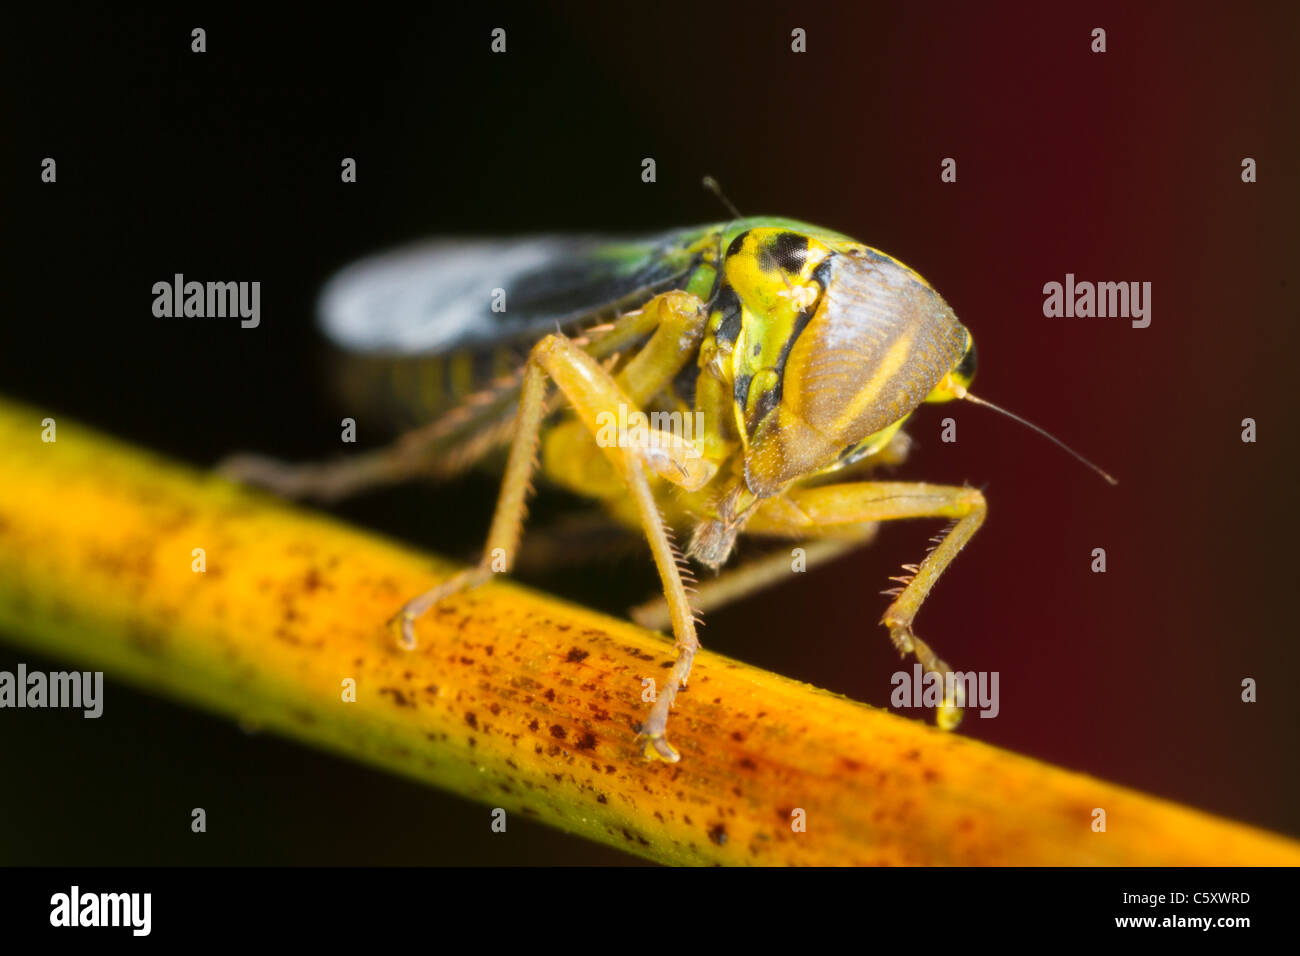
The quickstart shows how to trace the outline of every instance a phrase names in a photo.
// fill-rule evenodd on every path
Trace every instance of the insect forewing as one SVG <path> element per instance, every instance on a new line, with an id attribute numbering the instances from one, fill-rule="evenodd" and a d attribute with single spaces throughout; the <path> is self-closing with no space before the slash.
<path id="1" fill-rule="evenodd" d="M 559 324 L 562 328 L 613 307 L 630 307 L 685 280 L 695 260 L 685 249 L 702 228 L 637 239 L 592 236 L 541 236 L 511 240 L 475 239 L 438 239 L 369 257 L 344 268 L 323 287 L 318 306 L 319 324 L 330 339 L 348 351 L 402 355 L 433 355 L 460 348 L 485 346 L 519 337 L 537 336 Z"/>

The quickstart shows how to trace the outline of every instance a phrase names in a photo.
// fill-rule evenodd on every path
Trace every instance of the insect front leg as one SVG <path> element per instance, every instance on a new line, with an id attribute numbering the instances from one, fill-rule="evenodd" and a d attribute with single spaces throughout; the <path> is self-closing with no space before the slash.
<path id="1" fill-rule="evenodd" d="M 864 482 L 791 489 L 782 497 L 792 503 L 800 517 L 794 520 L 790 508 L 759 508 L 746 529 L 752 533 L 789 534 L 797 531 L 802 523 L 803 533 L 814 535 L 868 522 L 913 518 L 950 518 L 955 523 L 941 536 L 919 565 L 905 565 L 910 575 L 894 579 L 901 582 L 893 600 L 880 620 L 889 630 L 894 645 L 903 654 L 914 653 L 925 671 L 945 675 L 952 670 L 912 629 L 914 618 L 936 581 L 985 520 L 987 505 L 981 492 L 971 488 L 914 483 L 886 482 Z M 952 730 L 960 721 L 964 702 L 961 684 L 953 681 L 935 720 L 942 729 Z"/>
<path id="2" fill-rule="evenodd" d="M 629 393 L 654 394 L 677 373 L 693 350 L 681 337 L 682 325 L 702 324 L 705 310 L 697 298 L 674 292 L 652 300 L 654 309 L 667 309 L 665 324 L 616 380 L 594 357 L 561 335 L 550 335 L 533 347 L 526 366 L 517 425 L 483 559 L 477 567 L 461 573 L 409 602 L 392 621 L 404 646 L 415 646 L 414 621 L 438 601 L 483 582 L 492 574 L 494 560 L 503 571 L 512 567 L 518 546 L 545 407 L 547 380 L 553 381 L 619 473 L 634 504 L 661 577 L 673 627 L 677 659 L 643 729 L 646 755 L 674 762 L 680 757 L 665 738 L 666 720 L 679 686 L 686 681 L 699 646 L 692 612 L 678 565 L 678 558 L 656 504 L 646 471 L 693 492 L 711 481 L 718 464 L 703 458 L 690 440 L 650 426 L 619 434 L 614 442 L 599 440 L 610 416 L 625 420 L 642 413 Z M 655 360 L 639 361 L 647 354 Z"/>
<path id="3" fill-rule="evenodd" d="M 706 614 L 788 579 L 792 566 L 792 552 L 780 550 L 774 553 L 727 570 L 698 584 L 693 595 L 694 606 L 699 613 Z M 872 541 L 878 528 L 874 522 L 857 527 L 844 528 L 808 544 L 801 556 L 803 571 L 831 561 Z M 893 434 L 885 446 L 840 472 L 844 478 L 852 474 L 852 469 L 867 469 L 900 464 L 906 459 L 912 441 L 900 430 Z M 631 609 L 631 618 L 646 629 L 661 630 L 668 626 L 667 605 L 660 595 Z M 798 529 L 787 537 L 805 538 L 808 525 L 798 510 L 783 497 L 770 500 L 764 505 L 770 517 L 776 508 L 786 510 L 784 523 Z"/>

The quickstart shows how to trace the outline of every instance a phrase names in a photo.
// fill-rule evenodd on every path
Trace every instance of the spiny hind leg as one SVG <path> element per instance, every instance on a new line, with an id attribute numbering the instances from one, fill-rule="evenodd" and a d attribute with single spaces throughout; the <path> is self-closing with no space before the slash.
<path id="1" fill-rule="evenodd" d="M 919 564 L 903 566 L 908 575 L 894 579 L 901 585 L 888 593 L 895 597 L 880 620 L 888 629 L 893 643 L 902 654 L 914 653 L 924 670 L 944 676 L 952 670 L 913 630 L 913 621 L 938 578 L 982 524 L 988 509 L 983 494 L 976 489 L 920 483 L 882 482 L 860 482 L 790 490 L 784 497 L 795 507 L 760 507 L 751 519 L 748 530 L 755 533 L 792 533 L 802 523 L 805 534 L 814 535 L 868 522 L 915 518 L 950 518 L 953 522 Z M 959 682 L 946 680 L 947 693 L 935 719 L 940 728 L 951 730 L 960 722 L 965 699 Z"/>

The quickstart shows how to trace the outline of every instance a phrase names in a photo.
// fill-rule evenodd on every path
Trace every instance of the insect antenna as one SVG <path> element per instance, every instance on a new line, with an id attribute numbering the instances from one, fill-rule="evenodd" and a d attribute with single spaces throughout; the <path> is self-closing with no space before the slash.
<path id="1" fill-rule="evenodd" d="M 721 264 L 724 252 L 722 243 L 725 236 L 733 223 L 743 217 L 738 210 L 723 193 L 717 180 L 711 176 L 705 175 L 702 180 L 702 185 L 716 197 L 729 212 L 732 217 L 718 232 L 716 259 L 719 271 L 719 282 L 721 275 Z M 715 282 L 715 293 L 718 284 Z"/>
<path id="2" fill-rule="evenodd" d="M 714 194 L 733 216 L 733 221 L 745 218 L 739 211 L 723 193 L 717 180 L 711 176 L 706 175 L 702 181 L 703 186 L 708 190 Z M 732 223 L 727 223 L 728 227 Z"/>
<path id="3" fill-rule="evenodd" d="M 715 195 L 724 206 L 732 215 L 732 220 L 727 223 L 719 233 L 719 241 L 718 260 L 722 260 L 722 239 L 735 221 L 744 218 L 738 209 L 724 194 L 719 183 L 714 177 L 705 175 L 702 181 L 703 186 Z M 793 291 L 783 269 L 778 268 L 777 272 L 788 293 Z"/>
<path id="4" fill-rule="evenodd" d="M 963 390 L 958 397 L 963 399 L 989 408 L 1019 423 L 1047 439 L 1099 475 L 1113 486 L 1118 484 L 1117 480 L 1108 473 L 1041 427 L 1012 412 Z"/>

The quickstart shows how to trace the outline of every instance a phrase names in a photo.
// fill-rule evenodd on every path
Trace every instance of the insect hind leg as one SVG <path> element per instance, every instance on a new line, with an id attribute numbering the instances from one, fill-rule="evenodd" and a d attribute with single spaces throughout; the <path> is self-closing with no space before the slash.
<path id="1" fill-rule="evenodd" d="M 245 453 L 233 455 L 218 463 L 216 470 L 221 476 L 240 483 L 265 489 L 285 498 L 333 503 L 370 488 L 403 482 L 421 474 L 420 460 L 403 452 L 402 446 L 398 444 L 359 456 L 334 462 L 289 463 L 271 457 Z"/>
<path id="2" fill-rule="evenodd" d="M 499 379 L 467 399 L 461 407 L 405 433 L 385 447 L 336 461 L 294 464 L 255 454 L 236 454 L 219 463 L 216 470 L 227 478 L 265 489 L 290 499 L 307 499 L 331 503 L 375 487 L 395 484 L 418 478 L 448 479 L 463 471 L 507 439 L 513 422 L 513 409 L 522 375 L 521 370 Z"/>
<path id="3" fill-rule="evenodd" d="M 796 509 L 758 508 L 747 530 L 758 533 L 790 533 L 802 529 L 803 534 L 816 535 L 867 522 L 914 518 L 950 518 L 953 524 L 936 539 L 935 545 L 919 564 L 904 566 L 908 574 L 895 578 L 900 587 L 884 592 L 895 597 L 880 621 L 888 629 L 894 645 L 902 654 L 914 653 L 924 670 L 946 677 L 952 670 L 913 630 L 914 619 L 936 581 L 982 524 L 988 507 L 981 492 L 973 488 L 901 482 L 863 482 L 790 489 L 785 495 Z M 965 698 L 959 681 L 946 681 L 947 693 L 935 719 L 942 729 L 952 730 L 960 722 Z"/>

